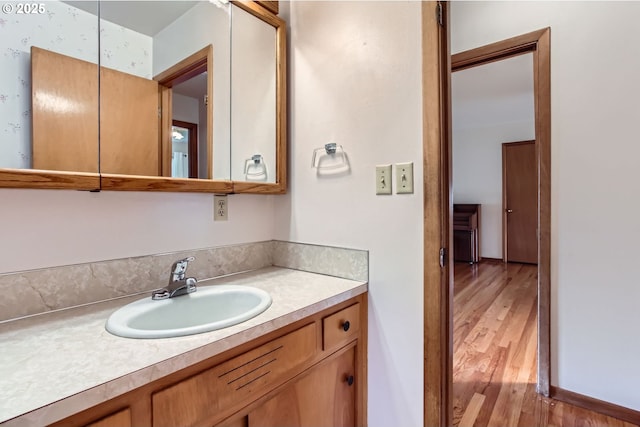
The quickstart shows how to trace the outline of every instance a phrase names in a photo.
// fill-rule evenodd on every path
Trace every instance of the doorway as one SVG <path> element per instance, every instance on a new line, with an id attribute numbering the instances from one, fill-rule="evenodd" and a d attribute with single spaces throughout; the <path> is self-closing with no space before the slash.
<path id="1" fill-rule="evenodd" d="M 171 138 L 172 140 L 172 151 L 171 176 L 181 178 L 198 178 L 198 124 L 173 119 L 172 124 Z"/>
<path id="2" fill-rule="evenodd" d="M 537 196 L 539 203 L 537 222 L 538 234 L 537 278 L 538 296 L 538 332 L 537 391 L 545 396 L 549 396 L 550 360 L 550 206 L 551 201 L 550 164 L 550 129 L 550 28 L 540 30 L 456 54 L 451 56 L 451 72 L 493 62 L 529 52 L 533 53 L 534 94 L 535 112 L 535 133 L 536 137 L 535 148 L 537 176 Z"/>
<path id="3" fill-rule="evenodd" d="M 451 252 L 453 235 L 450 218 L 452 213 L 450 83 L 451 72 L 529 52 L 533 53 L 536 151 L 536 166 L 538 173 L 538 198 L 540 205 L 538 219 L 539 241 L 537 273 L 538 304 L 537 357 L 537 392 L 549 396 L 550 358 L 550 224 L 550 29 L 546 28 L 451 56 L 449 52 L 448 15 L 447 3 L 423 4 L 422 12 L 423 32 L 423 89 L 439 87 L 439 92 L 423 97 L 425 214 L 424 229 L 424 278 L 425 384 L 424 425 L 452 425 L 453 417 L 452 409 L 453 261 L 445 255 Z M 434 58 L 438 58 L 437 66 L 430 65 Z M 438 25 L 438 17 L 442 17 L 442 25 Z M 438 11 L 434 16 L 432 6 Z"/>
<path id="4" fill-rule="evenodd" d="M 533 54 L 528 53 L 452 72 L 452 169 L 454 248 L 453 301 L 453 386 L 452 390 L 453 426 L 517 425 L 523 417 L 522 412 L 535 394 L 536 374 L 535 364 L 536 348 L 537 294 L 535 265 L 523 265 L 522 261 L 537 264 L 537 187 L 535 161 L 535 127 Z M 476 206 L 482 259 L 470 264 L 456 255 L 459 251 L 460 206 Z M 505 239 L 514 243 L 505 247 Z M 505 143 L 509 141 L 528 140 L 523 142 Z M 523 241 L 523 236 L 534 240 Z"/>
<path id="5" fill-rule="evenodd" d="M 213 135 L 213 112 L 211 103 L 213 87 L 213 47 L 209 45 L 154 77 L 158 83 L 161 108 L 160 129 L 161 133 L 160 146 L 162 154 L 160 168 L 163 176 L 170 177 L 212 179 Z M 192 130 L 189 136 L 190 145 L 183 150 L 174 150 L 176 142 L 180 142 L 188 135 L 175 127 Z"/>

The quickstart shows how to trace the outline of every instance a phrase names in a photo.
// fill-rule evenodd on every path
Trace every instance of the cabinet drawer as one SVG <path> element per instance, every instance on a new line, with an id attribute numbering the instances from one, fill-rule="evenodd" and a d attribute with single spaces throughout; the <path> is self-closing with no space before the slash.
<path id="1" fill-rule="evenodd" d="M 89 424 L 85 427 L 107 427 L 111 426 L 128 427 L 132 426 L 131 417 L 131 412 L 129 408 L 127 408 L 107 416 L 99 420 Z"/>
<path id="2" fill-rule="evenodd" d="M 191 426 L 213 417 L 220 412 L 232 406 L 241 404 L 248 399 L 254 400 L 258 397 L 297 373 L 296 368 L 315 355 L 316 347 L 316 324 L 312 323 L 286 335 L 231 359 L 152 395 L 153 426 Z"/>
<path id="3" fill-rule="evenodd" d="M 334 348 L 346 343 L 356 338 L 360 330 L 360 304 L 356 303 L 329 316 L 323 319 L 323 350 Z"/>

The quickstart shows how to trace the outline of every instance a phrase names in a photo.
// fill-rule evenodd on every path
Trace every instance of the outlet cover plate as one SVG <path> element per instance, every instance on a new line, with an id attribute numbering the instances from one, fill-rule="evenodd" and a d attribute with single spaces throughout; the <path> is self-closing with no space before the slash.
<path id="1" fill-rule="evenodd" d="M 214 221 L 228 221 L 228 203 L 226 195 L 214 195 Z"/>
<path id="2" fill-rule="evenodd" d="M 414 191 L 413 166 L 413 162 L 406 163 L 396 163 L 396 194 L 412 194 Z"/>
<path id="3" fill-rule="evenodd" d="M 376 195 L 392 195 L 392 164 L 386 165 L 380 165 L 376 166 Z"/>

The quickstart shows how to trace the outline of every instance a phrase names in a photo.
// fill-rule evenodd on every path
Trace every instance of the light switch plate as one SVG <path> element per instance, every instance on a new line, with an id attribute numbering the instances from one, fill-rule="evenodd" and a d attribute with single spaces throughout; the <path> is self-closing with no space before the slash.
<path id="1" fill-rule="evenodd" d="M 413 162 L 406 163 L 396 163 L 396 194 L 410 194 L 414 192 L 413 189 L 414 184 L 413 175 Z"/>
<path id="2" fill-rule="evenodd" d="M 214 221 L 228 221 L 228 203 L 226 195 L 214 195 Z"/>
<path id="3" fill-rule="evenodd" d="M 376 195 L 388 195 L 392 194 L 392 165 L 391 164 L 387 165 L 380 165 L 376 166 Z"/>

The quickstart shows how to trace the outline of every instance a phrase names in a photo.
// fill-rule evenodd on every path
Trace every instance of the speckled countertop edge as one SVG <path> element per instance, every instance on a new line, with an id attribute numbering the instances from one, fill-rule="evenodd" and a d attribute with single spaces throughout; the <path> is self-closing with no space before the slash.
<path id="1" fill-rule="evenodd" d="M 269 291 L 273 301 L 270 308 L 263 313 L 243 323 L 217 331 L 177 338 L 142 340 L 122 338 L 111 335 L 104 328 L 105 321 L 114 310 L 144 296 L 140 295 L 0 324 L 0 426 L 43 425 L 54 422 L 211 357 L 367 291 L 367 283 L 284 268 L 270 267 L 254 271 L 200 282 L 200 286 L 223 284 L 236 284 L 252 286 Z"/>

